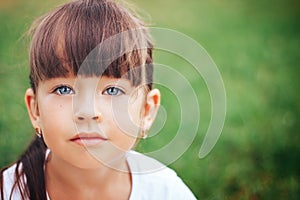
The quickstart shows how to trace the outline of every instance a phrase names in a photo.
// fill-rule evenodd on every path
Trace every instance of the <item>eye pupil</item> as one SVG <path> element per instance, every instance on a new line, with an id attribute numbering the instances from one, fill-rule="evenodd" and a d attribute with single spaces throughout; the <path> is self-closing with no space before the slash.
<path id="1" fill-rule="evenodd" d="M 114 95 L 115 95 L 119 92 L 118 91 L 116 88 L 112 87 L 110 88 L 109 89 L 109 94 Z"/>
<path id="2" fill-rule="evenodd" d="M 62 88 L 61 89 L 61 93 L 64 94 L 68 93 L 68 88 L 64 87 Z"/>

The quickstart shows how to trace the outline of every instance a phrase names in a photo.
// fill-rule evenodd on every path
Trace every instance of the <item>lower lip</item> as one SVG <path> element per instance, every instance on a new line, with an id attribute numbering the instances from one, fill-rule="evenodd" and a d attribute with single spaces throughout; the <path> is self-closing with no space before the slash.
<path id="1" fill-rule="evenodd" d="M 90 147 L 100 145 L 107 141 L 107 140 L 100 138 L 79 138 L 71 141 L 75 143 L 78 145 L 86 147 Z"/>

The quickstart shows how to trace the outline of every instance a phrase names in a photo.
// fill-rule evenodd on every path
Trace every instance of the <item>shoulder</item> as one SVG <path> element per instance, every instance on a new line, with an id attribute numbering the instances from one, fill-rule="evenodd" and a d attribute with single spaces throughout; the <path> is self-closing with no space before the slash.
<path id="1" fill-rule="evenodd" d="M 177 175 L 176 172 L 158 161 L 154 159 L 139 153 L 132 151 L 128 155 L 127 159 L 129 167 L 131 171 L 132 177 L 132 190 L 131 199 L 143 199 L 147 200 L 156 199 L 185 199 L 189 200 L 192 199 L 196 199 L 188 187 L 184 183 Z"/>
<path id="2" fill-rule="evenodd" d="M 3 183 L 4 191 L 7 191 L 8 189 L 10 192 L 14 184 L 15 180 L 15 176 L 16 166 L 18 165 L 14 164 L 8 168 L 7 169 L 3 171 Z"/>
<path id="3" fill-rule="evenodd" d="M 12 193 L 12 199 L 16 199 L 21 198 L 19 190 L 17 189 L 17 185 L 15 188 L 15 174 L 17 166 L 18 165 L 14 164 L 8 168 L 7 169 L 3 171 L 3 187 L 4 199 L 9 199 L 9 198 Z M 21 178 L 22 181 L 21 186 L 24 184 L 24 177 Z M 20 164 L 19 169 L 20 170 L 22 166 Z"/>

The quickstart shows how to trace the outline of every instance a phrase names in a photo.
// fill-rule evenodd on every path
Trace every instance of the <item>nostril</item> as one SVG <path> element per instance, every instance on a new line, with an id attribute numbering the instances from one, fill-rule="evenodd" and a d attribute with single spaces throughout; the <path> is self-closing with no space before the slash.
<path id="1" fill-rule="evenodd" d="M 84 117 L 78 117 L 77 119 L 81 121 L 84 120 Z"/>
<path id="2" fill-rule="evenodd" d="M 97 121 L 98 120 L 101 118 L 98 116 L 94 116 L 92 119 Z"/>
<path id="3" fill-rule="evenodd" d="M 91 119 L 96 120 L 99 118 L 96 116 Z"/>
<path id="4" fill-rule="evenodd" d="M 79 122 L 87 122 L 91 120 L 95 121 L 100 122 L 102 118 L 101 115 L 101 114 L 96 115 L 92 115 L 80 113 L 79 114 L 75 114 L 75 116 L 74 116 L 76 121 Z"/>

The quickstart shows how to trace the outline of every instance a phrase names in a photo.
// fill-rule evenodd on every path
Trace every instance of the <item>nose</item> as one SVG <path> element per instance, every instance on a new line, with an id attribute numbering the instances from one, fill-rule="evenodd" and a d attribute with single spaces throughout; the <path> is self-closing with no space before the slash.
<path id="1" fill-rule="evenodd" d="M 101 113 L 92 113 L 82 112 L 79 112 L 75 113 L 75 121 L 78 123 L 84 123 L 94 121 L 94 122 L 98 122 L 98 123 L 102 121 L 102 117 Z"/>
<path id="2" fill-rule="evenodd" d="M 102 115 L 98 107 L 95 103 L 95 96 L 93 95 L 78 95 L 73 98 L 73 111 L 74 121 L 77 123 L 83 123 L 96 122 L 98 123 L 102 121 Z"/>

